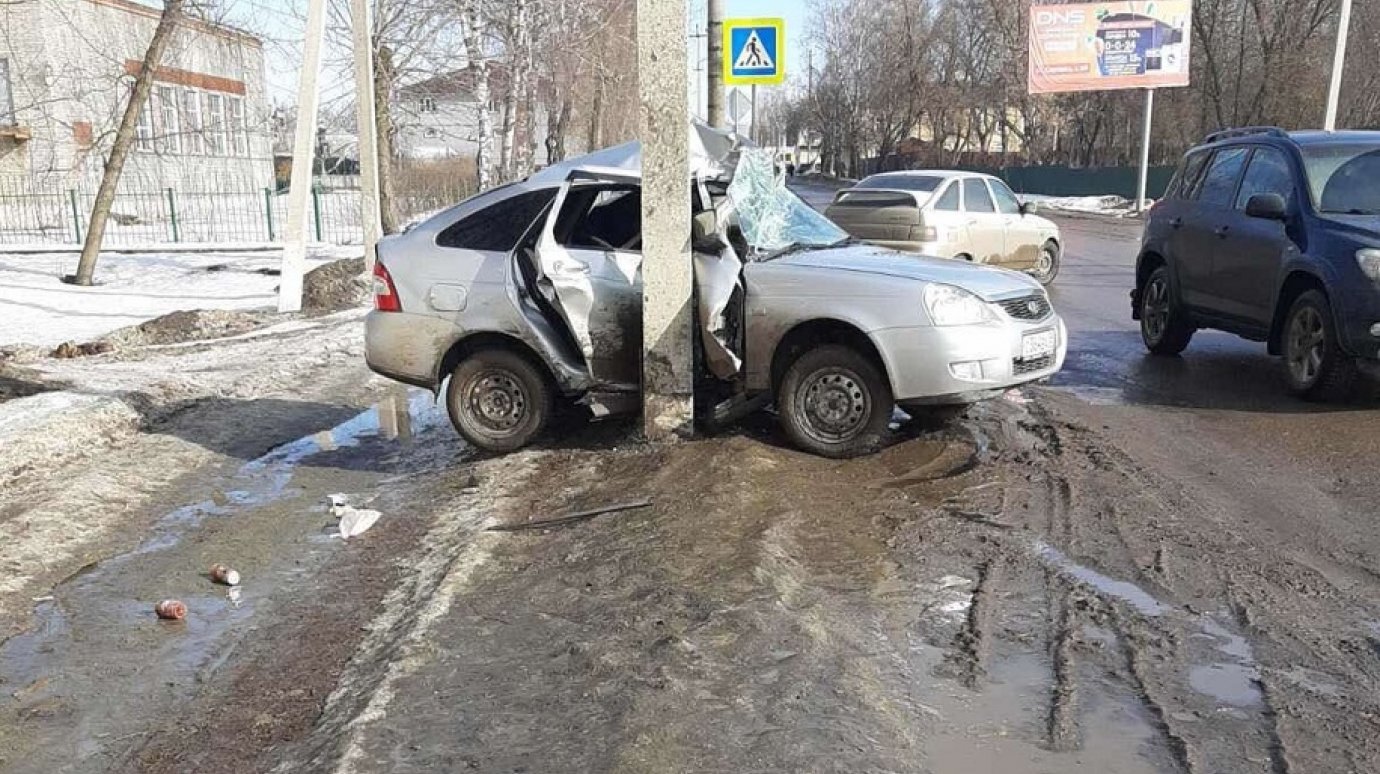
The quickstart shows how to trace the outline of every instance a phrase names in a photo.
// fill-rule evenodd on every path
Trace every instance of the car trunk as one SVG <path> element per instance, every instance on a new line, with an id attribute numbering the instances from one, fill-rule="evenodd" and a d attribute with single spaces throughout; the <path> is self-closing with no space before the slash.
<path id="1" fill-rule="evenodd" d="M 826 211 L 827 216 L 854 237 L 867 241 L 896 242 L 917 241 L 924 225 L 921 203 L 915 194 L 901 191 L 872 191 L 850 190 L 842 193 Z"/>

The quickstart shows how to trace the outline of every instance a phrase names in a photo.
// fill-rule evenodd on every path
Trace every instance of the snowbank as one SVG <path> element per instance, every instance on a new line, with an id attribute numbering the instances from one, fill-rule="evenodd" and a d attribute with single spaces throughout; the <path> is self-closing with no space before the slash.
<path id="1" fill-rule="evenodd" d="M 96 287 L 79 287 L 62 283 L 59 278 L 76 270 L 76 253 L 0 254 L 0 344 L 27 344 L 51 347 L 65 341 L 83 341 L 175 311 L 197 309 L 247 309 L 275 305 L 280 252 L 206 252 L 188 253 L 168 251 L 133 254 L 103 253 L 96 272 Z M 319 247 L 308 252 L 308 270 L 332 260 L 357 255 L 359 247 Z"/>
<path id="2" fill-rule="evenodd" d="M 1115 217 L 1125 217 L 1134 213 L 1134 203 L 1130 200 L 1117 195 L 1085 196 L 1079 197 L 1062 197 L 1032 194 L 1022 194 L 1020 198 L 1026 201 L 1034 202 L 1047 209 L 1061 211 L 1090 213 Z"/>

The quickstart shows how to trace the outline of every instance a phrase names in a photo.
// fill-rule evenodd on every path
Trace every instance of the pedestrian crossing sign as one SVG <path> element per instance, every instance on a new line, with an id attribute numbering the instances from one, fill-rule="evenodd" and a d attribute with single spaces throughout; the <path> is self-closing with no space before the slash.
<path id="1" fill-rule="evenodd" d="M 776 85 L 785 82 L 785 49 L 784 20 L 779 18 L 736 18 L 723 21 L 724 81 L 726 85 Z"/>

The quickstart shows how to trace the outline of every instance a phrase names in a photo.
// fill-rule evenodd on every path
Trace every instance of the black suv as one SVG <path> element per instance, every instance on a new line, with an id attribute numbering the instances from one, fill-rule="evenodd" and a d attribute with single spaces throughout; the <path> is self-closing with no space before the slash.
<path id="1" fill-rule="evenodd" d="M 1291 391 L 1308 399 L 1339 400 L 1349 395 L 1360 369 L 1375 370 L 1380 358 L 1380 131 L 1286 132 L 1273 126 L 1218 131 L 1187 153 L 1164 197 L 1150 211 L 1144 231 L 1132 298 L 1133 318 L 1140 321 L 1143 341 L 1152 354 L 1178 355 L 1198 328 L 1215 328 L 1268 344 L 1270 354 L 1283 355 Z"/>

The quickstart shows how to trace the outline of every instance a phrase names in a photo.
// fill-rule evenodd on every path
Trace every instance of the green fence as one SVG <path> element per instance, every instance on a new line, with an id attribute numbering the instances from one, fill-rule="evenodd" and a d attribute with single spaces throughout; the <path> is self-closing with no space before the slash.
<path id="1" fill-rule="evenodd" d="M 1016 192 L 1056 196 L 1089 196 L 1113 194 L 1132 199 L 1136 197 L 1139 169 L 1134 167 L 1077 168 L 1065 166 L 1032 166 L 974 170 L 1002 177 Z M 1163 195 L 1175 171 L 1174 166 L 1155 166 L 1150 168 L 1147 183 L 1147 196 L 1156 200 Z"/>

